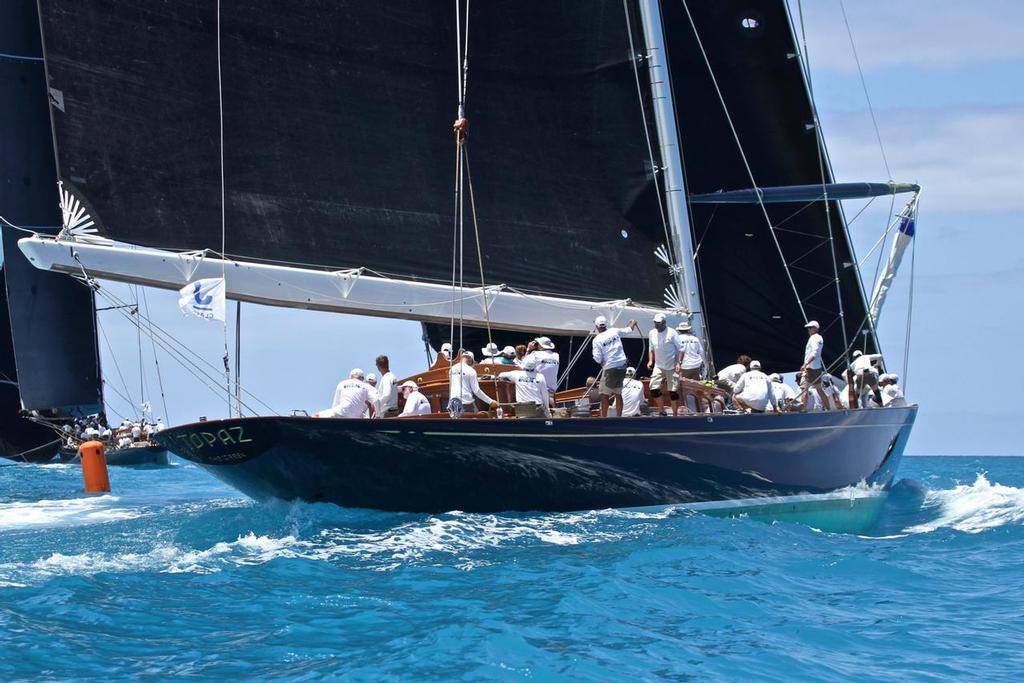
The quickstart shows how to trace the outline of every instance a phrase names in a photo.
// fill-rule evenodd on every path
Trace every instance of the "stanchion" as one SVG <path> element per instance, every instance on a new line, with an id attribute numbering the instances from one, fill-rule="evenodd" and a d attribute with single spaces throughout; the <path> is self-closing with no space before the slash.
<path id="1" fill-rule="evenodd" d="M 104 452 L 104 445 L 98 441 L 88 441 L 80 444 L 79 451 L 85 489 L 86 493 L 102 493 L 111 491 Z"/>

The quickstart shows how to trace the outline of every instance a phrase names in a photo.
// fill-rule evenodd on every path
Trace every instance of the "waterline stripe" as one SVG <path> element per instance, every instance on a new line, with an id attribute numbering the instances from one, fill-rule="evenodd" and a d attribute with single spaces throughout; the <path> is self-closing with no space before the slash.
<path id="1" fill-rule="evenodd" d="M 474 432 L 457 432 L 423 431 L 422 435 L 429 436 L 488 437 L 495 438 L 531 438 L 554 439 L 627 437 L 665 437 L 698 436 L 781 433 L 846 429 L 897 427 L 902 427 L 905 423 L 883 423 L 864 425 L 840 425 L 817 427 L 809 427 L 774 429 L 742 430 L 730 430 L 695 432 L 636 432 L 601 434 L 525 434 Z"/>

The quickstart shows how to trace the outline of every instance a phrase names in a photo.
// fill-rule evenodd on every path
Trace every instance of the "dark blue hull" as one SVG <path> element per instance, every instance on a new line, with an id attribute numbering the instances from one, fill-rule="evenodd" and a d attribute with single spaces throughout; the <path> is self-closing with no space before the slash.
<path id="1" fill-rule="evenodd" d="M 252 498 L 333 502 L 341 506 L 412 512 L 473 511 L 561 511 L 659 505 L 827 492 L 861 483 L 886 486 L 892 481 L 916 416 L 916 407 L 825 413 L 639 418 L 529 420 L 431 419 L 350 420 L 295 417 L 256 417 L 205 422 L 171 428 L 155 436 L 168 450 L 195 463 Z"/>

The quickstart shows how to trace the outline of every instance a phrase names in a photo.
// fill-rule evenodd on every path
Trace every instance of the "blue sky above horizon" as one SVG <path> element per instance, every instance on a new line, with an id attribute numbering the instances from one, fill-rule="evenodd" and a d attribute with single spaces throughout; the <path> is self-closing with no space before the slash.
<path id="1" fill-rule="evenodd" d="M 948 0 L 847 0 L 846 7 L 894 179 L 923 185 L 918 234 L 917 273 L 908 397 L 922 405 L 909 450 L 913 454 L 1024 454 L 1015 427 L 1024 412 L 1007 394 L 1024 381 L 1013 351 L 1024 327 L 1013 305 L 1024 292 L 1024 225 L 1024 144 L 1019 133 L 1024 126 L 1024 3 L 992 0 L 982 3 Z M 326 407 L 336 382 L 355 365 L 369 371 L 378 352 L 390 355 L 396 374 L 410 374 L 423 369 L 425 357 L 418 323 L 244 305 L 242 377 L 245 387 L 283 414 L 294 408 L 310 410 Z M 813 84 L 834 171 L 839 182 L 887 179 L 837 0 L 803 3 Z M 223 349 L 221 326 L 180 316 L 174 293 L 149 289 L 148 302 L 154 319 L 218 367 Z M 226 414 L 225 400 L 201 386 L 165 356 L 160 356 L 171 424 Z M 139 392 L 135 331 L 114 313 L 99 313 L 114 353 L 100 341 L 106 379 L 123 392 L 114 363 L 115 357 L 135 403 Z M 902 369 L 908 278 L 902 277 L 891 295 L 879 327 L 891 369 Z M 877 199 L 850 228 L 857 252 L 862 258 L 886 226 L 889 202 Z M 149 400 L 163 414 L 148 342 L 144 354 Z M 113 414 L 129 412 L 126 402 L 109 389 L 106 396 Z M 853 217 L 863 203 L 848 202 L 846 214 Z M 875 266 L 872 258 L 864 267 L 868 280 Z M 121 297 L 126 287 L 109 285 Z"/>

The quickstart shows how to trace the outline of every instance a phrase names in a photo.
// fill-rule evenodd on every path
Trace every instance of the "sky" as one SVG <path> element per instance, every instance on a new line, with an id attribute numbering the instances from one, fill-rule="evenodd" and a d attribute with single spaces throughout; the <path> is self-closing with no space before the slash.
<path id="1" fill-rule="evenodd" d="M 996 0 L 846 0 L 846 9 L 893 179 L 923 185 L 918 227 L 910 363 L 905 381 L 908 398 L 922 405 L 908 451 L 912 454 L 1024 454 L 1016 428 L 1024 416 L 1015 396 L 1024 385 L 1024 374 L 1013 350 L 1024 329 L 1015 305 L 1024 292 L 1024 143 L 1019 131 L 1024 130 L 1024 2 Z M 376 354 L 387 354 L 399 377 L 423 369 L 426 362 L 419 323 L 244 305 L 242 311 L 242 381 L 245 388 L 279 413 L 326 408 L 336 383 L 355 365 L 370 372 Z M 886 181 L 888 176 L 875 135 L 838 0 L 816 0 L 803 6 L 814 92 L 837 181 Z M 167 407 L 163 407 L 151 349 L 143 339 L 143 365 L 148 400 L 171 424 L 227 414 L 224 391 L 206 388 L 162 353 L 158 355 Z M 116 393 L 128 394 L 135 405 L 142 393 L 135 330 L 115 312 L 98 313 L 109 344 L 100 339 L 108 405 L 113 416 L 135 410 Z M 220 324 L 181 316 L 173 292 L 147 290 L 151 319 L 218 368 L 225 339 Z M 884 310 L 879 331 L 890 369 L 902 371 L 909 287 L 909 260 Z M 850 227 L 856 251 L 863 258 L 884 229 L 889 215 L 889 201 L 876 200 Z M 852 217 L 864 203 L 847 202 L 846 215 Z M 124 298 L 128 288 L 110 283 L 110 290 Z M 874 269 L 874 258 L 863 266 L 868 279 Z M 233 305 L 229 305 L 229 330 L 234 330 Z"/>

